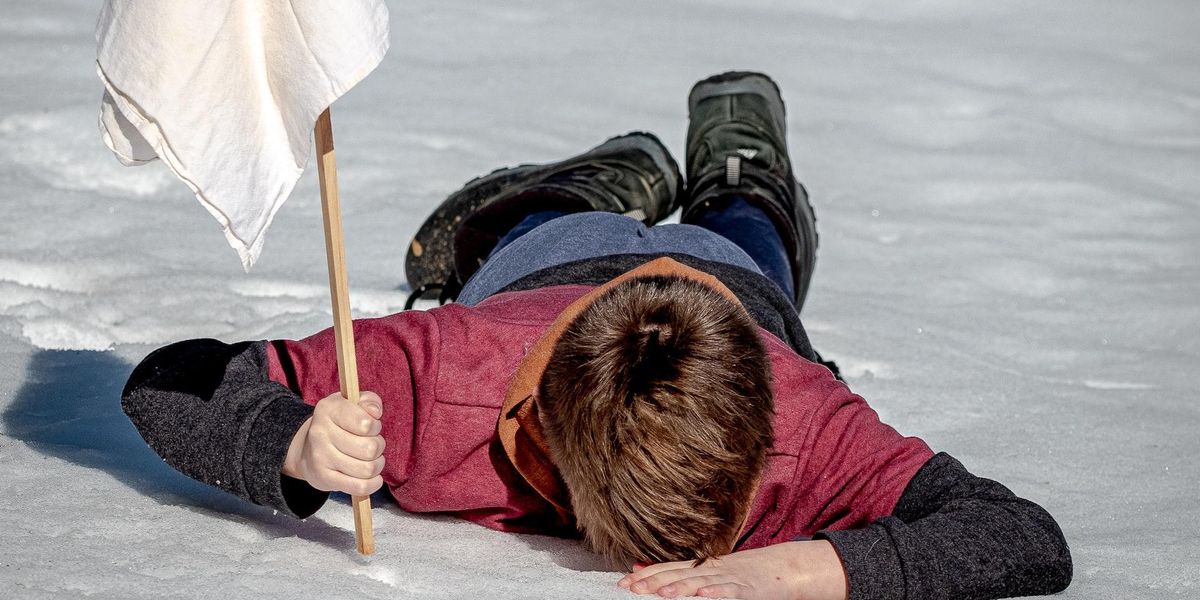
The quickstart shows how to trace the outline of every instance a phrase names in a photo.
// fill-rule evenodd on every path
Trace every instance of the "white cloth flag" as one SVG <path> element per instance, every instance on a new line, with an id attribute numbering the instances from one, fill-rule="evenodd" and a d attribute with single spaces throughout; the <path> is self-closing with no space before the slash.
<path id="1" fill-rule="evenodd" d="M 265 231 L 293 188 L 308 161 L 314 123 L 322 111 L 376 68 L 388 49 L 388 11 L 382 0 L 212 0 L 181 2 L 157 0 L 105 0 L 97 27 L 97 71 L 106 88 L 99 121 L 105 142 L 125 165 L 137 165 L 159 158 L 191 188 L 205 208 L 221 223 L 230 245 L 237 250 L 247 271 L 261 252 Z"/>

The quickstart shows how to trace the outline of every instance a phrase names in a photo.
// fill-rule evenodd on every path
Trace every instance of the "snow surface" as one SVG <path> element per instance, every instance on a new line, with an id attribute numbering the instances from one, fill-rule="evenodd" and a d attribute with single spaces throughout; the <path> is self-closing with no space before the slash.
<path id="1" fill-rule="evenodd" d="M 686 92 L 695 80 L 728 68 L 762 69 L 779 79 L 789 103 L 791 150 L 820 217 L 820 262 L 804 317 L 817 348 L 842 362 L 852 384 L 893 424 L 1045 506 L 1060 520 L 1073 549 L 1077 573 L 1066 598 L 1200 598 L 1200 385 L 1200 4 L 1190 0 L 1139 2 L 694 0 L 493 3 L 421 0 L 392 4 L 393 50 L 380 69 L 334 108 L 353 303 L 358 316 L 381 315 L 402 307 L 404 246 L 433 204 L 467 180 L 500 165 L 561 158 L 631 128 L 656 131 L 677 154 L 682 151 Z M 350 511 L 343 498 L 302 523 L 275 515 L 176 475 L 150 452 L 118 410 L 118 395 L 131 366 L 152 348 L 182 338 L 212 336 L 228 340 L 304 336 L 330 320 L 315 175 L 309 172 L 270 232 L 261 262 L 246 276 L 212 219 L 161 165 L 124 169 L 104 150 L 95 124 L 101 91 L 92 66 L 96 0 L 0 0 L 0 475 L 0 598 L 87 597 L 626 598 L 612 573 L 572 541 L 501 534 L 449 518 L 411 516 L 383 503 L 374 513 L 379 554 L 366 560 L 353 551 Z"/>

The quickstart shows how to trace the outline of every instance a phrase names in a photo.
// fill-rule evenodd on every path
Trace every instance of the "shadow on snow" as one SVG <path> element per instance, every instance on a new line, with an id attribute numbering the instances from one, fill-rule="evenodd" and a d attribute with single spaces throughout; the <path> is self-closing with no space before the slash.
<path id="1" fill-rule="evenodd" d="M 295 536 L 354 553 L 353 533 L 314 519 L 299 521 L 241 500 L 220 490 L 195 481 L 172 469 L 147 446 L 120 408 L 121 390 L 133 367 L 110 352 L 39 350 L 31 358 L 24 383 L 11 404 L 0 416 L 9 435 L 30 444 L 37 451 L 86 467 L 105 471 L 127 486 L 164 504 L 174 505 L 251 525 L 271 537 Z"/>

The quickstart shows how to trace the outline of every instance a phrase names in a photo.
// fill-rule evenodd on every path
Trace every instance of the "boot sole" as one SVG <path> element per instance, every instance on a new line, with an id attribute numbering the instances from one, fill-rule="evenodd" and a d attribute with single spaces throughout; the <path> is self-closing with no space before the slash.
<path id="1" fill-rule="evenodd" d="M 689 94 L 689 113 L 693 112 L 701 102 L 714 97 L 743 94 L 754 94 L 767 99 L 769 108 L 781 127 L 786 127 L 786 112 L 778 85 L 766 75 L 750 72 L 730 72 L 711 77 L 696 84 Z"/>
<path id="2" fill-rule="evenodd" d="M 414 290 L 422 286 L 434 284 L 439 285 L 449 281 L 454 271 L 452 244 L 455 232 L 464 217 L 479 209 L 487 199 L 498 193 L 509 184 L 536 169 L 538 165 L 522 165 L 517 167 L 503 168 L 470 181 L 462 189 L 448 197 L 423 223 L 408 247 L 405 262 L 406 279 Z"/>
<path id="3" fill-rule="evenodd" d="M 491 199 L 505 192 L 508 187 L 518 181 L 554 167 L 564 161 L 545 164 L 528 164 L 498 169 L 486 175 L 473 179 L 441 203 L 419 228 L 406 252 L 405 267 L 406 278 L 414 290 L 426 285 L 440 285 L 450 280 L 455 273 L 454 250 L 455 234 L 465 218 L 480 209 Z M 657 137 L 645 132 L 633 132 L 612 138 L 590 150 L 565 160 L 579 160 L 612 153 L 636 150 L 648 155 L 668 180 L 671 197 L 675 198 L 678 192 L 679 172 L 667 149 Z"/>

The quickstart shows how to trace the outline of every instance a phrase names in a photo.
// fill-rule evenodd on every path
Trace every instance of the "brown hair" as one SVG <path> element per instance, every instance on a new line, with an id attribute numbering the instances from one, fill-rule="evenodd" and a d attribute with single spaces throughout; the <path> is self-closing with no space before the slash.
<path id="1" fill-rule="evenodd" d="M 769 361 L 755 324 L 744 309 L 709 286 L 681 277 L 654 276 L 630 279 L 603 293 L 568 326 L 556 345 L 539 386 L 538 403 L 546 439 L 568 489 L 577 523 L 593 549 L 618 562 L 704 559 L 728 553 L 735 542 L 771 442 L 773 405 Z"/>

